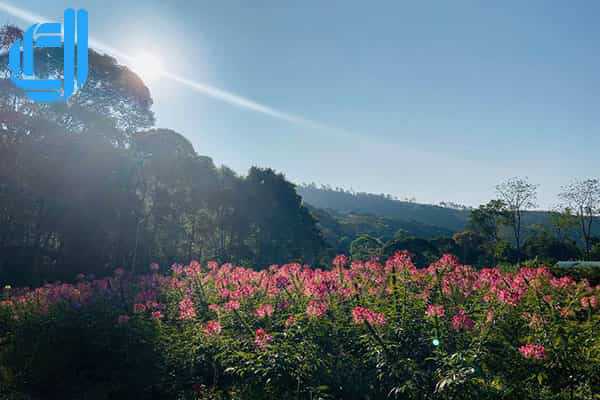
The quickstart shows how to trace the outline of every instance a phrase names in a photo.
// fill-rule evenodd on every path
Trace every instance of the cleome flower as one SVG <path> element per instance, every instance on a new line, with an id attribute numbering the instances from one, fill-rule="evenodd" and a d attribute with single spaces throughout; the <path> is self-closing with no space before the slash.
<path id="1" fill-rule="evenodd" d="M 384 314 L 373 311 L 365 307 L 357 306 L 352 310 L 352 314 L 353 320 L 355 324 L 361 324 L 367 322 L 373 326 L 380 326 L 385 324 L 386 320 Z"/>
<path id="2" fill-rule="evenodd" d="M 266 348 L 267 345 L 271 342 L 272 342 L 273 337 L 267 333 L 264 329 L 260 328 L 258 328 L 255 332 L 255 338 L 254 342 L 257 347 L 262 350 Z"/>
<path id="3" fill-rule="evenodd" d="M 524 358 L 531 359 L 541 360 L 546 358 L 546 354 L 544 345 L 539 344 L 525 344 L 527 345 L 520 346 L 518 350 Z"/>
<path id="4" fill-rule="evenodd" d="M 191 298 L 186 296 L 179 303 L 179 320 L 188 320 L 196 318 L 196 313 L 193 302 Z"/>

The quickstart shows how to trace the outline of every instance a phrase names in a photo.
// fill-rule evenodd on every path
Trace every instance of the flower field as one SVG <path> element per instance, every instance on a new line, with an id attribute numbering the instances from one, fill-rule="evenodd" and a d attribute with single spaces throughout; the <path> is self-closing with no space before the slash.
<path id="1" fill-rule="evenodd" d="M 197 399 L 595 399 L 600 391 L 600 287 L 591 287 L 587 282 L 555 277 L 545 268 L 523 268 L 509 272 L 494 268 L 476 270 L 461 264 L 449 254 L 424 269 L 416 269 L 407 253 L 399 252 L 383 262 L 350 262 L 345 256 L 337 256 L 330 269 L 322 270 L 296 264 L 276 266 L 260 271 L 216 263 L 173 265 L 165 275 L 155 263 L 145 276 L 132 276 L 119 268 L 111 278 L 95 279 L 79 275 L 77 284 L 54 284 L 35 289 L 4 288 L 0 308 L 0 397 L 18 399 L 103 399 L 107 398 Z"/>

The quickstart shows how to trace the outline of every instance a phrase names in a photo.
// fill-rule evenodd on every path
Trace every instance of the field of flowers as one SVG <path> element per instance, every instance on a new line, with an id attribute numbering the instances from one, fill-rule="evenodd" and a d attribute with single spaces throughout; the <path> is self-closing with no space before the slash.
<path id="1" fill-rule="evenodd" d="M 0 398 L 19 399 L 380 399 L 600 399 L 600 287 L 566 277 L 556 278 L 545 268 L 522 268 L 511 272 L 493 268 L 477 270 L 459 264 L 450 254 L 424 269 L 416 269 L 407 253 L 400 252 L 383 262 L 352 262 L 339 255 L 327 271 L 297 264 L 277 265 L 261 271 L 214 263 L 175 265 L 165 275 L 155 263 L 146 276 L 132 276 L 119 268 L 111 278 L 95 279 L 79 275 L 77 284 L 54 284 L 31 290 L 4 287 L 0 308 Z"/>

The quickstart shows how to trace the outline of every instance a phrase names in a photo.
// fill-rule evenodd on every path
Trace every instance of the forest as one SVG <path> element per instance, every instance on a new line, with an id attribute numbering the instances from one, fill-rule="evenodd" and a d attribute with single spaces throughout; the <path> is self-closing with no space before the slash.
<path id="1" fill-rule="evenodd" d="M 312 216 L 304 206 L 294 187 L 283 175 L 268 168 L 252 168 L 242 177 L 226 167 L 217 167 L 209 157 L 198 155 L 189 141 L 175 131 L 154 128 L 151 93 L 138 76 L 109 56 L 89 51 L 90 69 L 87 86 L 68 104 L 32 104 L 9 81 L 5 52 L 2 58 L 0 112 L 0 281 L 20 285 L 72 279 L 78 273 L 108 274 L 116 267 L 123 266 L 132 271 L 155 262 L 165 265 L 195 259 L 267 266 L 279 259 L 315 262 L 326 253 L 325 244 Z M 60 49 L 39 49 L 47 55 L 36 66 L 40 73 L 53 74 L 62 67 Z M 0 38 L 4 51 L 14 37 L 20 35 L 18 28 L 6 26 Z"/>

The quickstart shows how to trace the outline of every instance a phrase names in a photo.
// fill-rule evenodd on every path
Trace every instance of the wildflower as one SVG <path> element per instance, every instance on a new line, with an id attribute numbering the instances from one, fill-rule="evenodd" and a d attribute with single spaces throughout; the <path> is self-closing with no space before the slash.
<path id="1" fill-rule="evenodd" d="M 133 307 L 134 313 L 138 313 L 136 314 L 142 313 L 146 311 L 146 307 L 145 305 L 140 303 L 136 303 L 135 305 L 134 303 L 134 309 Z"/>
<path id="2" fill-rule="evenodd" d="M 524 358 L 531 359 L 536 359 L 540 360 L 546 358 L 545 348 L 543 345 L 537 344 L 527 344 L 527 345 L 520 346 L 518 350 Z"/>
<path id="3" fill-rule="evenodd" d="M 216 313 L 218 312 L 220 308 L 219 305 L 215 304 L 209 304 L 208 306 L 208 310 L 209 310 Z"/>
<path id="4" fill-rule="evenodd" d="M 580 300 L 581 307 L 584 309 L 589 309 L 590 307 L 590 302 L 588 297 L 582 297 Z"/>
<path id="5" fill-rule="evenodd" d="M 308 304 L 306 310 L 306 312 L 309 316 L 314 317 L 320 318 L 325 315 L 328 309 L 328 305 L 323 302 L 314 300 L 311 300 Z"/>
<path id="6" fill-rule="evenodd" d="M 591 308 L 594 309 L 598 308 L 599 303 L 598 302 L 598 297 L 596 296 L 591 296 L 589 299 L 589 303 Z"/>
<path id="7" fill-rule="evenodd" d="M 151 317 L 154 319 L 159 320 L 163 318 L 163 315 L 161 311 L 154 311 L 151 313 Z"/>
<path id="8" fill-rule="evenodd" d="M 237 310 L 240 308 L 240 304 L 239 301 L 235 300 L 231 300 L 224 304 L 224 308 L 229 311 L 232 311 Z"/>
<path id="9" fill-rule="evenodd" d="M 179 319 L 182 320 L 188 320 L 192 319 L 196 317 L 196 312 L 194 308 L 194 304 L 191 298 L 186 296 L 179 303 Z"/>
<path id="10" fill-rule="evenodd" d="M 452 317 L 452 326 L 455 331 L 464 330 L 472 330 L 474 327 L 474 321 L 467 315 L 463 309 L 459 309 L 458 313 Z"/>
<path id="11" fill-rule="evenodd" d="M 563 276 L 565 277 L 557 278 L 553 278 L 550 280 L 550 284 L 555 288 L 559 289 L 563 289 L 569 286 L 574 283 L 574 281 L 571 277 L 567 276 Z"/>
<path id="12" fill-rule="evenodd" d="M 384 325 L 386 321 L 384 314 L 373 311 L 365 307 L 357 306 L 352 310 L 352 314 L 353 320 L 355 324 L 361 324 L 367 321 L 370 325 L 377 326 Z"/>
<path id="13" fill-rule="evenodd" d="M 425 312 L 427 316 L 432 317 L 443 317 L 445 314 L 445 310 L 443 306 L 444 305 L 440 305 L 430 304 L 427 308 L 426 312 Z"/>
<path id="14" fill-rule="evenodd" d="M 159 264 L 155 263 L 151 263 L 150 266 L 150 271 L 155 272 L 159 271 L 160 267 Z"/>
<path id="15" fill-rule="evenodd" d="M 262 318 L 269 317 L 273 314 L 274 310 L 272 305 L 270 304 L 263 304 L 257 308 L 255 313 L 258 318 Z"/>
<path id="16" fill-rule="evenodd" d="M 269 344 L 272 340 L 272 336 L 267 333 L 264 329 L 260 328 L 257 328 L 255 332 L 255 345 L 261 350 L 265 348 L 267 344 Z"/>
<path id="17" fill-rule="evenodd" d="M 117 318 L 117 322 L 119 325 L 123 325 L 128 323 L 130 319 L 131 318 L 127 315 L 121 315 Z"/>
<path id="18" fill-rule="evenodd" d="M 335 267 L 339 268 L 343 268 L 347 263 L 348 261 L 348 257 L 344 255 L 337 255 L 334 259 L 332 263 Z"/>
<path id="19" fill-rule="evenodd" d="M 218 321 L 213 320 L 209 321 L 208 321 L 203 330 L 206 336 L 213 336 L 218 335 L 220 334 L 222 330 L 222 326 L 221 325 Z"/>

